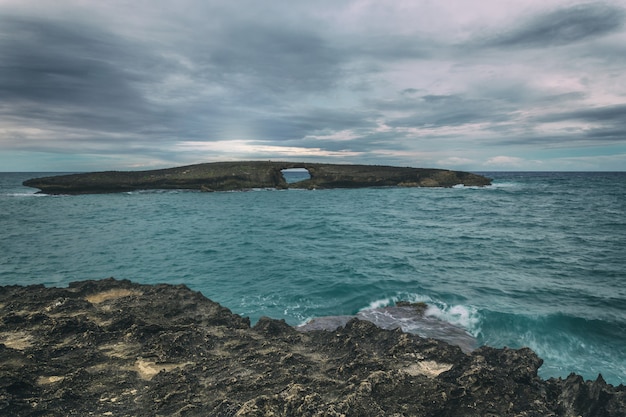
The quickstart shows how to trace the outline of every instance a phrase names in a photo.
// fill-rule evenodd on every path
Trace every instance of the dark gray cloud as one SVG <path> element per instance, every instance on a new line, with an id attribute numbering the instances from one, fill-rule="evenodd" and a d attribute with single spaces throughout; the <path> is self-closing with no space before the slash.
<path id="1" fill-rule="evenodd" d="M 372 105 L 380 111 L 393 110 L 409 115 L 392 118 L 387 124 L 392 127 L 400 128 L 421 127 L 433 128 L 440 127 L 453 127 L 471 123 L 492 122 L 502 122 L 510 119 L 508 113 L 515 108 L 496 97 L 469 97 L 460 94 L 442 95 L 429 94 L 418 96 L 409 89 L 413 93 L 410 97 L 406 97 L 406 90 L 401 92 L 402 97 L 397 100 L 372 102 Z"/>
<path id="2" fill-rule="evenodd" d="M 560 46 L 597 38 L 620 30 L 624 26 L 625 13 L 623 8 L 608 4 L 600 3 L 591 3 L 562 8 L 543 14 L 539 14 L 521 22 L 503 33 L 486 40 L 486 45 L 491 46 L 509 48 L 542 48 L 548 46 Z"/>
<path id="3" fill-rule="evenodd" d="M 598 141 L 612 141 L 623 142 L 626 137 L 626 104 L 618 104 L 620 105 L 605 106 L 594 108 L 577 109 L 577 110 L 562 112 L 556 112 L 536 118 L 541 122 L 556 123 L 556 122 L 585 123 L 590 127 L 580 130 L 580 134 L 583 138 Z"/>
<path id="4" fill-rule="evenodd" d="M 59 125 L 109 131 L 141 130 L 146 126 L 164 117 L 145 100 L 139 86 L 152 76 L 143 72 L 153 63 L 141 50 L 140 46 L 133 46 L 104 31 L 80 25 L 34 19 L 2 17 L 0 23 L 0 91 L 3 103 L 0 109 L 5 116 L 19 117 L 30 120 L 33 125 L 43 122 Z"/>
<path id="5" fill-rule="evenodd" d="M 0 90 L 4 97 L 21 100 L 30 100 L 42 103 L 79 105 L 87 101 L 91 105 L 112 101 L 136 103 L 138 95 L 133 91 L 128 79 L 132 76 L 119 67 L 119 62 L 127 62 L 133 58 L 133 54 L 124 51 L 124 44 L 120 44 L 108 34 L 95 32 L 89 28 L 67 27 L 67 23 L 56 23 L 38 20 L 33 20 L 2 18 L 0 29 L 3 41 L 0 45 L 0 52 L 2 56 L 2 74 Z"/>
<path id="6" fill-rule="evenodd" d="M 588 147 L 602 143 L 610 145 L 624 143 L 626 136 L 626 105 L 617 105 L 594 108 L 559 111 L 557 107 L 546 113 L 534 116 L 522 123 L 517 124 L 516 128 L 525 127 L 525 129 L 519 130 L 513 135 L 504 136 L 498 141 L 503 145 L 525 145 L 555 147 L 563 147 L 578 143 L 583 146 Z M 551 133 L 538 134 L 536 129 L 547 130 Z M 559 125 L 559 130 L 550 129 L 551 124 Z"/>
<path id="7" fill-rule="evenodd" d="M 374 120 L 376 113 L 360 110 L 335 109 L 331 110 L 319 108 L 308 108 L 303 112 L 291 112 L 288 117 L 283 118 L 277 117 L 267 117 L 254 120 L 250 122 L 260 138 L 275 142 L 304 138 L 308 135 L 322 135 L 349 129 L 358 130 L 375 128 L 376 124 Z"/>
<path id="8" fill-rule="evenodd" d="M 257 93 L 259 89 L 270 90 L 282 92 L 287 91 L 296 92 L 325 90 L 332 87 L 341 69 L 341 60 L 339 55 L 326 40 L 317 34 L 297 29 L 249 23 L 245 25 L 235 25 L 227 27 L 215 34 L 216 39 L 206 53 L 208 64 L 206 76 L 210 78 L 217 77 L 222 80 L 227 79 L 249 82 L 254 85 Z M 239 74 L 245 78 L 238 78 Z"/>
<path id="9" fill-rule="evenodd" d="M 563 112 L 556 112 L 549 115 L 542 116 L 537 119 L 548 122 L 555 122 L 572 120 L 576 120 L 596 123 L 599 122 L 613 122 L 626 124 L 626 104 L 619 104 L 617 105 L 606 106 L 591 108 L 586 108 Z"/>
<path id="10" fill-rule="evenodd" d="M 155 165 L 194 162 L 220 157 L 234 158 L 277 157 L 331 157 L 352 161 L 411 163 L 413 157 L 467 160 L 474 151 L 477 162 L 514 149 L 567 146 L 571 143 L 624 143 L 624 109 L 618 103 L 624 98 L 625 12 L 618 1 L 574 5 L 568 0 L 546 0 L 546 6 L 536 5 L 531 15 L 523 8 L 488 0 L 475 4 L 454 0 L 429 4 L 379 5 L 348 0 L 298 3 L 244 1 L 240 2 L 186 0 L 179 2 L 85 2 L 10 0 L 0 6 L 0 146 L 2 150 L 83 155 L 120 155 L 153 160 Z M 514 22 L 503 29 L 504 21 Z"/>
<path id="11" fill-rule="evenodd" d="M 126 132 L 129 138 L 138 134 L 146 135 L 146 141 L 166 140 L 176 136 L 186 139 L 220 140 L 238 125 L 254 131 L 261 138 L 278 141 L 302 137 L 310 132 L 350 125 L 356 126 L 363 121 L 341 111 L 329 111 L 324 114 L 314 108 L 302 115 L 290 108 L 290 101 L 299 99 L 303 93 L 319 94 L 334 88 L 341 80 L 342 52 L 333 49 L 323 37 L 294 27 L 285 27 L 238 21 L 210 30 L 208 39 L 193 39 L 183 42 L 180 50 L 168 50 L 169 56 L 163 56 L 149 44 L 134 43 L 102 29 L 64 21 L 3 17 L 0 28 L 0 93 L 5 104 L 0 109 L 3 114 L 29 120 L 34 125 L 41 123 L 109 133 Z M 168 85 L 168 77 L 187 79 L 187 86 Z M 203 89 L 217 89 L 218 93 L 202 93 Z M 186 66 L 179 63 L 177 59 L 186 60 Z M 90 141 L 88 134 L 81 142 Z"/>

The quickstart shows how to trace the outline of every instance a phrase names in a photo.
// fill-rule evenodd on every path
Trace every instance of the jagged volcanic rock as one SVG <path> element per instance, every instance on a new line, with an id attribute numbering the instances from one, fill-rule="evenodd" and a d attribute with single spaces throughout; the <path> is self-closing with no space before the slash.
<path id="1" fill-rule="evenodd" d="M 252 328 L 249 321 L 182 285 L 137 285 L 128 281 L 108 280 L 76 282 L 65 288 L 9 286 L 0 288 L 0 415 L 13 416 L 109 416 L 584 416 L 625 416 L 626 388 L 609 386 L 600 378 L 593 383 L 576 376 L 545 381 L 536 376 L 542 361 L 530 349 L 496 349 L 484 346 L 466 355 L 459 347 L 395 330 L 384 330 L 367 321 L 355 319 L 332 331 L 299 332 L 282 321 L 263 318 Z"/>

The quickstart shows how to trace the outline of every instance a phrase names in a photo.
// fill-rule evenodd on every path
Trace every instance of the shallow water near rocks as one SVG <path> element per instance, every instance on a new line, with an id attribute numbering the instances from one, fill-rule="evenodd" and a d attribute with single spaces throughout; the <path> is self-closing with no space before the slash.
<path id="1" fill-rule="evenodd" d="M 104 195 L 44 196 L 20 185 L 23 180 L 46 174 L 0 173 L 0 285 L 40 283 L 51 286 L 64 286 L 73 281 L 114 277 L 144 283 L 182 283 L 255 322 L 263 314 L 296 325 L 314 317 L 357 314 L 360 310 L 391 305 L 400 300 L 429 303 L 428 315 L 461 326 L 478 339 L 478 344 L 532 348 L 546 361 L 539 372 L 543 377 L 566 376 L 573 371 L 593 380 L 600 372 L 610 384 L 626 383 L 626 211 L 626 173 L 488 173 L 495 185 L 484 188 L 383 188 L 303 191 L 299 190 L 208 193 L 181 191 L 154 191 Z"/>

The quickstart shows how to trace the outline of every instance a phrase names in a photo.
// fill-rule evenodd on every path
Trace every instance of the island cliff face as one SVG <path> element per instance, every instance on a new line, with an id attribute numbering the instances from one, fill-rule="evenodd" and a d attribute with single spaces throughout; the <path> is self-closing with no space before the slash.
<path id="1" fill-rule="evenodd" d="M 469 186 L 484 186 L 490 184 L 490 180 L 485 177 L 467 172 L 432 169 L 367 165 L 348 165 L 260 161 L 220 162 L 193 165 L 167 169 L 144 171 L 112 171 L 76 174 L 30 179 L 24 182 L 25 186 L 39 188 L 43 193 L 60 194 L 106 193 L 153 189 L 187 189 L 207 191 L 220 191 L 243 190 L 257 188 L 304 188 L 308 189 L 369 187 L 384 186 L 429 187 L 451 187 L 459 184 Z M 308 170 L 311 178 L 297 183 L 287 184 L 280 170 L 291 168 L 304 168 Z"/>
<path id="2" fill-rule="evenodd" d="M 182 285 L 140 285 L 128 281 L 109 280 L 74 282 L 67 288 L 46 288 L 42 286 L 0 286 L 0 415 L 7 416 L 280 416 L 444 416 L 555 416 L 624 417 L 626 408 L 626 387 L 608 385 L 600 377 L 592 383 L 572 374 L 566 379 L 541 380 L 536 373 L 542 362 L 530 349 L 497 349 L 484 346 L 466 354 L 459 347 L 395 330 L 384 330 L 367 321 L 354 319 L 331 331 L 320 330 L 298 331 L 283 321 L 263 318 L 252 328 L 249 321 Z"/>

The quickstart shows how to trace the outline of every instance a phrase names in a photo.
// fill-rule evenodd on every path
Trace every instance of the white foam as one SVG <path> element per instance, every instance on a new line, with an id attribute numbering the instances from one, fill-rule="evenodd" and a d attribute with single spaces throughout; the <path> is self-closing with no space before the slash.
<path id="1" fill-rule="evenodd" d="M 511 182 L 504 182 L 500 183 L 494 183 L 489 186 L 486 187 L 488 188 L 511 188 L 520 187 L 521 185 L 522 184 Z"/>
<path id="2" fill-rule="evenodd" d="M 406 301 L 414 303 L 424 302 L 425 303 L 429 303 L 433 301 L 430 297 L 417 294 L 413 293 L 409 294 L 404 293 L 402 294 L 398 294 L 393 296 L 380 299 L 370 302 L 368 306 L 361 309 L 360 311 L 370 310 L 373 309 L 386 307 L 396 303 L 399 301 Z"/>
<path id="3" fill-rule="evenodd" d="M 435 300 L 430 296 L 413 293 L 407 294 L 405 293 L 372 301 L 368 306 L 359 311 L 364 311 L 386 307 L 401 301 L 408 301 L 414 303 L 425 302 L 428 306 L 425 312 L 425 316 L 433 317 L 460 327 L 469 332 L 472 336 L 477 337 L 481 332 L 481 322 L 482 318 L 477 307 L 469 305 L 450 305 L 439 300 Z"/>
<path id="4" fill-rule="evenodd" d="M 381 299 L 373 301 L 366 307 L 360 310 L 360 311 L 380 308 L 388 306 L 394 302 L 393 298 L 383 298 L 385 299 Z"/>
<path id="5" fill-rule="evenodd" d="M 47 194 L 43 194 L 35 192 L 31 192 L 33 193 L 11 193 L 5 194 L 6 196 L 11 197 L 39 197 L 48 196 Z"/>
<path id="6" fill-rule="evenodd" d="M 454 189 L 458 189 L 477 190 L 481 190 L 486 188 L 490 188 L 494 187 L 492 185 L 484 186 L 478 186 L 459 184 L 457 184 L 451 187 Z"/>
<path id="7" fill-rule="evenodd" d="M 426 316 L 434 317 L 461 327 L 466 330 L 476 338 L 481 331 L 480 325 L 481 321 L 481 317 L 477 308 L 472 306 L 456 305 L 450 306 L 441 302 L 429 304 L 425 312 Z"/>

